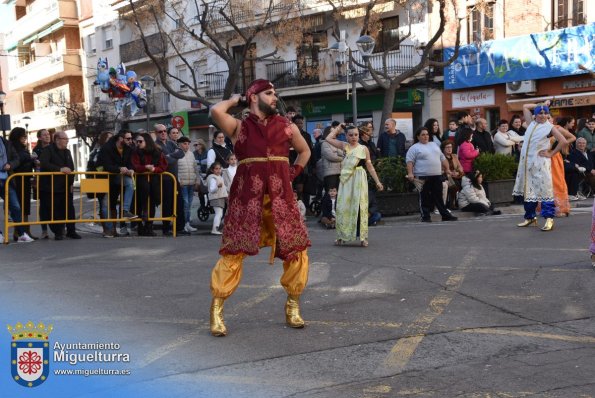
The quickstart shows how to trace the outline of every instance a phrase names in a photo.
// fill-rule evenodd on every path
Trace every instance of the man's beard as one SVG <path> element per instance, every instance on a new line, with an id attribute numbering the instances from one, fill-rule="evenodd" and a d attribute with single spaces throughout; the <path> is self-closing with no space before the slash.
<path id="1" fill-rule="evenodd" d="M 269 116 L 276 115 L 277 113 L 277 109 L 267 104 L 259 98 L 258 101 L 258 109 L 268 117 Z"/>

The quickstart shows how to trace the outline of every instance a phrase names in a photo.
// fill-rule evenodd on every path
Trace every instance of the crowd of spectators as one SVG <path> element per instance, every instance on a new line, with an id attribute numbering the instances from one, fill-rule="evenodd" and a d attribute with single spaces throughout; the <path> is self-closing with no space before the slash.
<path id="1" fill-rule="evenodd" d="M 431 213 L 439 213 L 444 221 L 456 220 L 451 210 L 471 211 L 478 214 L 497 214 L 483 189 L 483 173 L 474 169 L 474 160 L 483 153 L 494 153 L 518 157 L 524 139 L 525 129 L 521 116 L 515 115 L 509 120 L 500 120 L 492 132 L 488 131 L 487 121 L 481 118 L 473 119 L 468 112 L 460 112 L 442 131 L 438 120 L 430 118 L 416 132 L 411 147 L 393 119 L 384 120 L 384 130 L 377 136 L 372 121 L 366 121 L 357 126 L 348 126 L 336 121 L 324 129 L 314 129 L 311 136 L 304 128 L 304 118 L 293 111 L 287 115 L 298 127 L 312 152 L 310 162 L 293 184 L 297 200 L 309 210 L 312 197 L 320 204 L 320 221 L 325 228 L 336 228 L 336 205 L 340 199 L 341 175 L 350 147 L 347 131 L 351 129 L 358 134 L 358 144 L 364 147 L 371 161 L 384 157 L 401 157 L 407 169 L 407 177 L 419 191 L 421 221 L 431 221 Z M 201 208 L 208 208 L 215 213 L 211 234 L 219 235 L 224 218 L 227 196 L 237 168 L 237 161 L 231 143 L 221 131 L 213 130 L 210 149 L 202 138 L 193 143 L 176 128 L 157 124 L 153 132 L 107 131 L 100 134 L 88 159 L 88 171 L 109 171 L 110 194 L 96 194 L 100 219 L 120 219 L 119 223 L 101 222 L 104 238 L 127 236 L 134 232 L 140 236 L 156 236 L 152 220 L 159 206 L 162 217 L 172 217 L 175 199 L 177 203 L 177 235 L 188 235 L 197 230 L 191 225 L 193 197 L 198 196 Z M 66 133 L 41 130 L 37 133 L 38 140 L 32 152 L 28 150 L 26 130 L 17 127 L 11 131 L 8 140 L 0 139 L 0 190 L 4 195 L 4 184 L 11 173 L 38 171 L 64 172 L 65 178 L 39 177 L 39 184 L 32 178 L 15 178 L 10 190 L 9 212 L 12 220 L 28 222 L 31 212 L 31 195 L 39 196 L 40 218 L 41 239 L 49 239 L 48 228 L 56 240 L 81 238 L 74 223 L 59 224 L 49 221 L 75 218 L 73 202 L 73 157 L 67 147 L 68 139 Z M 595 190 L 595 118 L 575 120 L 571 117 L 556 119 L 554 123 L 578 139 L 562 156 L 564 182 L 569 201 L 582 200 Z M 30 242 L 38 239 L 28 226 L 15 228 L 13 238 L 16 242 Z M 376 224 L 381 215 L 371 207 L 375 200 L 376 188 L 369 187 L 369 224 Z M 161 230 L 164 236 L 172 235 L 170 221 L 163 220 Z M 176 176 L 161 175 L 166 171 Z M 179 194 L 174 198 L 174 185 Z M 332 140 L 326 140 L 333 130 Z"/>

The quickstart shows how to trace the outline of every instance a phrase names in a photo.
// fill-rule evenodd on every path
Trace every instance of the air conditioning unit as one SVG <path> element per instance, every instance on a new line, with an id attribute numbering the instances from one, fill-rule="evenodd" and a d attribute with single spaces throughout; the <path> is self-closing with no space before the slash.
<path id="1" fill-rule="evenodd" d="M 535 80 L 524 80 L 522 81 L 515 81 L 506 83 L 506 94 L 521 94 L 536 93 L 537 89 Z"/>

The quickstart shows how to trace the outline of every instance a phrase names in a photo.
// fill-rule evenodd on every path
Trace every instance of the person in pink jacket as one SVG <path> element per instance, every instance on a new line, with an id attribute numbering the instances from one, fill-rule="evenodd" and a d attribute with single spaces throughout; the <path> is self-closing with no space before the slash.
<path id="1" fill-rule="evenodd" d="M 475 149 L 471 142 L 473 134 L 472 131 L 467 130 L 463 132 L 463 141 L 460 145 L 458 149 L 458 154 L 459 160 L 465 173 L 469 173 L 473 171 L 473 162 L 476 157 L 479 156 L 479 150 Z"/>

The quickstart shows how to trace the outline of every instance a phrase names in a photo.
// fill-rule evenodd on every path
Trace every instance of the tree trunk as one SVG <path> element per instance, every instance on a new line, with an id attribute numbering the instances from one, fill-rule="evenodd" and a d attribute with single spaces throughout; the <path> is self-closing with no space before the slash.
<path id="1" fill-rule="evenodd" d="M 384 124 L 387 119 L 390 118 L 392 113 L 394 104 L 396 88 L 395 89 L 392 84 L 388 89 L 384 90 L 384 101 L 383 105 L 381 122 L 379 127 L 378 136 L 384 131 Z"/>

